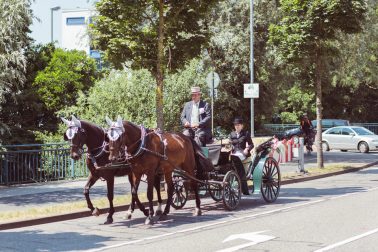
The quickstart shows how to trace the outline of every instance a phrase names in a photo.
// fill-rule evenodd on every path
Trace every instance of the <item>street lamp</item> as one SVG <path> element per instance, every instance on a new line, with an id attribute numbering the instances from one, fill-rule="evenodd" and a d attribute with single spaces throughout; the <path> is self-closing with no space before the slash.
<path id="1" fill-rule="evenodd" d="M 51 43 L 55 42 L 53 40 L 53 11 L 61 10 L 60 9 L 61 7 L 59 6 L 55 6 L 57 7 L 50 8 L 51 12 Z"/>
<path id="2" fill-rule="evenodd" d="M 253 7 L 254 1 L 252 0 L 250 0 L 250 83 L 253 84 L 254 82 L 254 60 L 253 41 Z M 251 136 L 254 137 L 254 100 L 252 97 L 250 101 L 251 105 Z"/>

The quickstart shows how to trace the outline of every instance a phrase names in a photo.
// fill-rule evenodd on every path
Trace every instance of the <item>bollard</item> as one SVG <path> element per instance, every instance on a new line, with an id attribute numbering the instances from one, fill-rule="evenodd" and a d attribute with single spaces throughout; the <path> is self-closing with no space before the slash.
<path id="1" fill-rule="evenodd" d="M 303 173 L 305 172 L 304 167 L 304 139 L 305 138 L 301 137 L 299 139 L 298 157 L 299 158 L 298 162 L 298 166 L 299 172 Z"/>

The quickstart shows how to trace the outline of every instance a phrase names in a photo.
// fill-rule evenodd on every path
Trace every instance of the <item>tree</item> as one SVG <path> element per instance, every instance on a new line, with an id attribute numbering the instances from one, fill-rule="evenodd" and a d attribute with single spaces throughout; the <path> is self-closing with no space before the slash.
<path id="1" fill-rule="evenodd" d="M 378 114 L 371 111 L 378 111 L 378 30 L 378 6 L 377 1 L 368 1 L 368 9 L 366 21 L 364 24 L 362 32 L 357 34 L 339 34 L 337 44 L 340 49 L 339 57 L 335 58 L 333 62 L 336 67 L 332 74 L 332 83 L 337 92 L 330 92 L 325 94 L 327 98 L 340 104 L 335 110 L 336 113 L 341 114 L 346 118 L 355 122 L 378 122 Z"/>
<path id="2" fill-rule="evenodd" d="M 30 32 L 28 28 L 32 21 L 32 16 L 30 8 L 30 0 L 0 0 L 0 79 L 0 103 L 4 103 L 6 95 L 11 95 L 16 93 L 25 81 L 26 63 L 26 58 L 24 52 L 30 41 L 28 34 Z M 3 120 L 0 124 L 0 131 L 4 133 L 9 126 Z"/>
<path id="3" fill-rule="evenodd" d="M 83 51 L 71 50 L 73 51 L 66 51 L 62 49 L 57 49 L 52 53 L 52 57 L 46 68 L 39 72 L 36 77 L 33 85 L 38 89 L 37 91 L 41 99 L 49 110 L 55 112 L 62 109 L 66 106 L 74 105 L 78 96 L 78 91 L 82 91 L 86 92 L 93 85 L 96 78 L 98 76 L 95 61 L 91 58 Z"/>
<path id="4" fill-rule="evenodd" d="M 328 75 L 326 62 L 330 62 L 328 57 L 334 56 L 338 52 L 337 48 L 333 47 L 331 42 L 335 40 L 339 31 L 346 33 L 356 33 L 360 31 L 365 17 L 366 8 L 364 0 L 304 0 L 300 1 L 294 0 L 281 0 L 281 4 L 280 9 L 282 17 L 279 23 L 271 25 L 270 30 L 270 40 L 272 44 L 276 46 L 276 50 L 277 60 L 283 62 L 290 64 L 295 69 L 302 73 L 306 73 L 310 82 L 306 85 L 315 88 L 316 96 L 317 132 L 316 140 L 317 152 L 317 164 L 320 169 L 324 167 L 322 148 L 321 124 L 322 114 L 322 84 Z"/>
<path id="5" fill-rule="evenodd" d="M 138 70 L 126 69 L 123 70 L 114 70 L 106 77 L 96 82 L 94 86 L 86 93 L 80 92 L 76 105 L 66 108 L 59 112 L 62 116 L 69 117 L 73 114 L 78 116 L 82 119 L 90 120 L 100 125 L 105 125 L 105 116 L 115 119 L 119 114 L 126 120 L 152 128 L 156 126 L 155 93 L 150 91 L 155 88 L 154 79 L 149 70 L 143 69 Z M 164 95 L 166 98 L 166 105 L 164 111 L 164 115 L 166 119 L 166 130 L 178 130 L 181 125 L 179 118 L 182 110 L 182 104 L 187 100 L 190 95 L 190 87 L 205 78 L 205 70 L 201 66 L 198 59 L 193 59 L 186 67 L 174 74 L 170 74 L 166 76 L 166 87 Z M 206 97 L 206 88 L 202 85 L 204 94 Z"/>
<path id="6" fill-rule="evenodd" d="M 243 99 L 243 83 L 250 83 L 250 69 L 249 65 L 250 57 L 249 11 L 250 5 L 249 0 L 234 1 L 234 0 L 220 2 L 212 12 L 209 24 L 209 29 L 212 34 L 208 49 L 209 58 L 208 63 L 220 74 L 221 82 L 218 93 L 219 97 L 216 101 L 214 115 L 214 120 L 216 125 L 221 125 L 228 130 L 232 127 L 231 120 L 236 116 L 242 116 L 248 122 L 248 115 L 250 115 L 250 99 Z M 268 28 L 270 23 L 274 22 L 276 14 L 276 5 L 274 1 L 266 0 L 255 1 L 254 12 L 254 71 L 255 81 L 260 84 L 260 97 L 254 101 L 256 128 L 259 129 L 259 124 L 271 118 L 279 87 L 276 83 L 280 80 L 276 78 L 278 73 L 276 69 L 272 67 L 273 62 L 269 54 L 269 47 L 267 46 L 268 36 Z"/>
<path id="7" fill-rule="evenodd" d="M 96 8 L 99 14 L 92 26 L 92 34 L 94 46 L 105 52 L 107 58 L 118 70 L 125 64 L 134 69 L 144 68 L 149 70 L 156 79 L 156 101 L 157 127 L 164 129 L 163 105 L 164 79 L 166 69 L 174 71 L 183 66 L 191 59 L 199 55 L 203 46 L 208 42 L 208 33 L 206 29 L 206 16 L 213 4 L 218 1 L 212 0 L 191 0 L 179 1 L 161 0 L 157 1 L 149 0 L 135 1 L 103 0 L 97 3 Z"/>
<path id="8" fill-rule="evenodd" d="M 8 125 L 9 131 L 3 133 L 2 138 L 2 144 L 10 144 L 31 143 L 35 142 L 35 132 L 41 130 L 47 130 L 54 131 L 54 127 L 50 121 L 52 120 L 56 123 L 56 117 L 53 112 L 49 112 L 44 105 L 37 94 L 37 88 L 32 85 L 38 72 L 43 70 L 47 66 L 51 59 L 55 47 L 51 43 L 44 46 L 31 46 L 26 49 L 25 54 L 27 59 L 26 78 L 21 90 L 17 91 L 17 87 L 11 87 L 12 93 L 8 93 L 4 97 L 5 100 L 2 105 L 2 109 L 0 112 L 0 120 Z"/>

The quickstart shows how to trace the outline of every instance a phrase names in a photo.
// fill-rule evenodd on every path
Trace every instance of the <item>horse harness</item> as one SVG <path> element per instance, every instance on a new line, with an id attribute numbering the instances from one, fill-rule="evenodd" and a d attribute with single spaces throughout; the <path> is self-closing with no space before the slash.
<path id="1" fill-rule="evenodd" d="M 163 137 L 159 130 L 152 130 L 148 131 L 143 125 L 140 125 L 141 134 L 141 138 L 138 141 L 131 145 L 132 146 L 133 146 L 139 142 L 140 142 L 140 144 L 135 154 L 131 154 L 131 155 L 127 152 L 127 148 L 128 147 L 124 146 L 126 161 L 129 161 L 138 157 L 142 155 L 146 152 L 152 154 L 161 158 L 168 161 L 168 157 L 166 155 L 166 145 L 167 145 L 166 141 Z M 145 147 L 148 138 L 150 134 L 154 134 L 158 136 L 163 147 L 163 154 L 160 153 L 156 151 L 151 150 Z"/>

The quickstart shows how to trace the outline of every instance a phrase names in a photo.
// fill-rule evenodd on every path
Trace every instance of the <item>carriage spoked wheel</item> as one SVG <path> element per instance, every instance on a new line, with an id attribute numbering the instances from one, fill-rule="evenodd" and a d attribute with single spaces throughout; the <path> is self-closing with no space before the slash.
<path id="1" fill-rule="evenodd" d="M 240 202 L 241 198 L 241 181 L 238 175 L 235 171 L 231 170 L 231 171 L 227 172 L 223 180 L 223 203 L 226 209 L 228 210 L 232 210 L 236 209 Z"/>
<path id="2" fill-rule="evenodd" d="M 171 206 L 176 209 L 181 209 L 186 204 L 188 197 L 188 192 L 185 187 L 184 180 L 183 176 L 173 175 L 173 183 L 174 187 L 173 190 L 173 194 Z"/>
<path id="3" fill-rule="evenodd" d="M 270 157 L 268 157 L 265 162 L 264 165 L 262 172 L 261 192 L 263 197 L 266 202 L 270 203 L 274 202 L 277 198 L 279 194 L 280 189 L 281 177 L 279 168 L 278 164 L 276 160 Z"/>
<path id="4" fill-rule="evenodd" d="M 208 190 L 211 197 L 214 201 L 218 202 L 222 200 L 223 198 L 223 190 L 222 185 L 218 184 L 211 184 L 208 186 Z"/>

